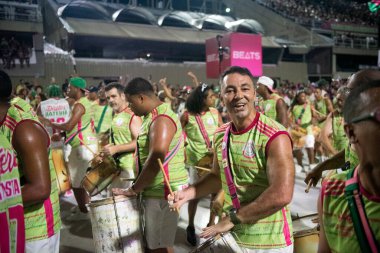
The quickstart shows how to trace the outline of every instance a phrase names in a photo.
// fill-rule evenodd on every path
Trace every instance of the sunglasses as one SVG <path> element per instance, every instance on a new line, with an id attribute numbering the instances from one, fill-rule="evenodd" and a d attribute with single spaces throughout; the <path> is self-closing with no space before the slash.
<path id="1" fill-rule="evenodd" d="M 376 111 L 372 112 L 369 114 L 361 116 L 356 117 L 351 120 L 351 123 L 356 123 L 367 120 L 374 120 L 380 123 L 380 109 L 379 107 Z"/>

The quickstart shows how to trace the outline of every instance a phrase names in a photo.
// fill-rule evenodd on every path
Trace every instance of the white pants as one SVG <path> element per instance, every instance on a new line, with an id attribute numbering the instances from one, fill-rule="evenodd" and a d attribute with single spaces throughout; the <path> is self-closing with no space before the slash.
<path id="1" fill-rule="evenodd" d="M 145 236 L 148 248 L 153 249 L 173 247 L 175 239 L 179 217 L 178 212 L 173 212 L 169 210 L 168 201 L 164 199 L 143 198 L 145 225 Z"/>
<path id="2" fill-rule="evenodd" d="M 57 233 L 49 238 L 45 239 L 27 242 L 26 243 L 26 253 L 59 253 L 60 241 L 60 231 L 57 232 Z"/>
<path id="3" fill-rule="evenodd" d="M 93 159 L 93 154 L 83 146 L 79 146 L 79 147 L 72 148 L 71 152 L 68 158 L 68 165 L 70 173 L 72 188 L 80 188 L 81 182 L 84 177 L 86 174 L 87 170 L 90 166 L 89 162 Z M 97 145 L 88 145 L 88 146 L 95 154 L 97 151 Z"/>

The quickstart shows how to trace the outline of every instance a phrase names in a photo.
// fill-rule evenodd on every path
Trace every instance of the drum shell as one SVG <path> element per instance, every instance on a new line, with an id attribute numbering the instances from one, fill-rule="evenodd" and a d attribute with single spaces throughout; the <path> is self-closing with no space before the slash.
<path id="1" fill-rule="evenodd" d="M 204 168 L 209 169 L 211 170 L 213 165 L 213 155 L 212 153 L 208 153 L 198 161 L 197 166 Z M 203 177 L 205 175 L 209 173 L 203 170 L 198 170 L 197 172 L 199 177 Z"/>
<path id="2" fill-rule="evenodd" d="M 71 184 L 68 167 L 64 159 L 63 149 L 52 149 L 51 152 L 51 157 L 55 170 L 57 179 L 57 183 L 60 195 L 71 189 Z"/>
<path id="3" fill-rule="evenodd" d="M 142 232 L 140 220 L 140 212 L 138 206 L 138 199 L 134 197 L 116 196 L 115 198 L 111 197 L 102 200 L 94 201 L 89 204 L 94 244 L 96 253 L 101 253 L 114 252 L 119 253 L 126 252 L 137 253 L 144 252 Z"/>
<path id="4" fill-rule="evenodd" d="M 81 185 L 86 191 L 90 196 L 94 196 L 99 193 L 103 190 L 119 175 L 121 171 L 112 157 L 104 157 L 102 162 L 98 163 L 87 172 L 85 176 L 82 180 Z"/>
<path id="5" fill-rule="evenodd" d="M 310 215 L 302 217 L 293 221 L 293 227 L 294 233 L 293 231 L 294 241 L 294 253 L 314 253 L 318 252 L 319 237 L 318 224 L 312 221 L 318 218 L 317 214 L 313 214 L 315 215 Z"/>

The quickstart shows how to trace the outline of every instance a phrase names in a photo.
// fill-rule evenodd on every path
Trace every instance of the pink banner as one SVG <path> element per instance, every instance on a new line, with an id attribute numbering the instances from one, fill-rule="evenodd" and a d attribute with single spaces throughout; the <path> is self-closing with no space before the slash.
<path id="1" fill-rule="evenodd" d="M 239 66 L 248 68 L 251 72 L 253 76 L 261 76 L 263 71 L 262 68 L 262 39 L 260 35 L 237 33 L 229 33 L 219 37 L 220 45 L 220 50 L 217 37 L 206 40 L 206 72 L 208 78 L 218 78 L 223 71 L 230 66 Z M 221 65 L 219 59 L 219 53 L 223 54 Z"/>

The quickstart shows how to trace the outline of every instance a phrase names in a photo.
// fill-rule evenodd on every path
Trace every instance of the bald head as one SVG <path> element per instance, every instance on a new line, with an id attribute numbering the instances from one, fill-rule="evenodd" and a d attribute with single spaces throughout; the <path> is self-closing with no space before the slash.
<path id="1" fill-rule="evenodd" d="M 380 80 L 380 71 L 376 70 L 363 70 L 356 72 L 349 80 L 347 86 L 350 90 L 351 90 L 360 86 L 364 84 L 366 84 L 372 81 Z"/>

